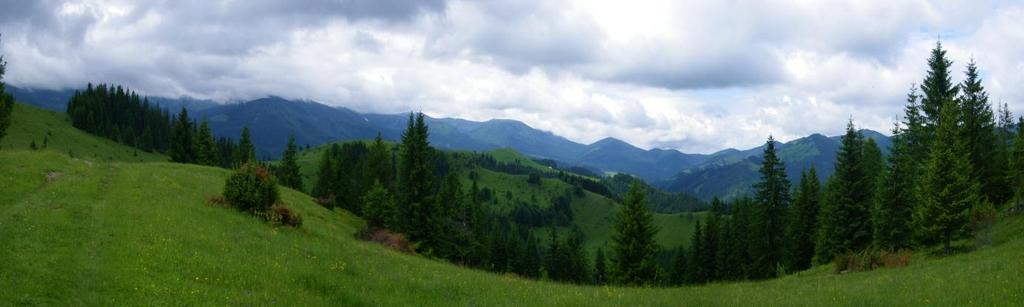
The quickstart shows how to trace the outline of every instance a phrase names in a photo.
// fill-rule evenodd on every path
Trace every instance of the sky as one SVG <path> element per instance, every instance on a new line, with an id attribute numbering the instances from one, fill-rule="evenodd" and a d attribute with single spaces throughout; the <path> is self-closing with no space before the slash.
<path id="1" fill-rule="evenodd" d="M 1017 115 L 1024 111 L 1024 3 L 1005 1 L 584 1 L 504 0 L 484 1 L 321 0 L 299 1 L 236 0 L 166 1 L 117 1 L 0 0 L 0 52 L 9 64 L 4 81 L 15 86 L 52 89 L 81 88 L 88 82 L 120 83 L 149 96 L 186 96 L 228 103 L 274 95 L 292 99 L 307 99 L 364 112 L 385 113 L 421 111 L 430 116 L 477 120 L 514 119 L 584 144 L 613 136 L 643 148 L 670 148 L 689 153 L 708 153 L 727 148 L 749 148 L 762 144 L 770 133 L 783 142 L 815 133 L 838 135 L 851 118 L 857 126 L 887 133 L 899 118 L 909 89 L 924 78 L 928 53 L 940 38 L 954 64 L 954 82 L 960 82 L 967 60 L 975 58 L 993 103 L 1006 102 Z"/>

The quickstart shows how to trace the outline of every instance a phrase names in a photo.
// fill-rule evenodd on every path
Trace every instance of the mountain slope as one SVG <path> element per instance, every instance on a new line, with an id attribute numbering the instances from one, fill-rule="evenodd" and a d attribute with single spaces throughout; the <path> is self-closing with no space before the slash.
<path id="1" fill-rule="evenodd" d="M 534 281 L 462 268 L 438 261 L 400 253 L 352 238 L 363 222 L 343 211 L 329 211 L 313 203 L 308 196 L 283 188 L 282 199 L 305 217 L 301 229 L 271 227 L 244 213 L 207 204 L 207 197 L 219 194 L 228 172 L 220 169 L 169 163 L 88 162 L 51 151 L 39 152 L 0 150 L 0 184 L 5 190 L 0 195 L 0 246 L 0 260 L 5 264 L 0 274 L 0 301 L 16 304 L 41 305 L 387 305 L 447 306 L 458 305 L 526 305 L 633 306 L 726 305 L 761 306 L 790 305 L 1001 305 L 1024 300 L 1024 286 L 1020 273 L 1024 267 L 1018 256 L 1024 252 L 1024 218 L 1017 216 L 998 222 L 992 232 L 993 246 L 973 252 L 939 259 L 916 255 L 910 267 L 837 275 L 826 266 L 775 280 L 660 289 L 577 286 Z M 46 172 L 59 172 L 64 175 L 47 182 Z"/>
<path id="2" fill-rule="evenodd" d="M 70 98 L 76 90 L 70 89 L 55 90 L 24 88 L 7 85 L 5 90 L 12 94 L 17 101 L 36 106 L 53 111 L 64 112 Z M 210 108 L 219 105 L 213 101 L 197 99 L 186 97 L 176 98 L 154 97 L 149 97 L 150 103 L 156 104 L 175 112 L 185 107 L 192 111 Z"/>
<path id="3" fill-rule="evenodd" d="M 672 179 L 660 182 L 658 186 L 668 191 L 689 193 L 706 200 L 716 196 L 729 198 L 752 193 L 752 186 L 759 178 L 759 171 L 764 145 L 748 150 L 726 150 L 713 154 L 702 162 L 677 174 Z M 819 178 L 823 181 L 833 173 L 835 158 L 840 146 L 840 137 L 827 137 L 818 133 L 785 143 L 775 143 L 780 158 L 785 164 L 787 175 L 791 182 L 799 181 L 801 172 L 812 167 L 816 169 Z M 882 149 L 883 154 L 887 154 L 891 141 L 886 135 L 870 130 L 860 130 L 864 136 L 875 140 Z"/>
<path id="4" fill-rule="evenodd" d="M 60 152 L 74 157 L 95 160 L 134 161 L 168 161 L 169 157 L 159 154 L 149 153 L 102 138 L 93 136 L 70 125 L 66 114 L 19 103 L 14 106 L 11 125 L 6 132 L 7 134 L 0 142 L 0 150 L 28 150 L 33 142 L 37 148 Z"/>

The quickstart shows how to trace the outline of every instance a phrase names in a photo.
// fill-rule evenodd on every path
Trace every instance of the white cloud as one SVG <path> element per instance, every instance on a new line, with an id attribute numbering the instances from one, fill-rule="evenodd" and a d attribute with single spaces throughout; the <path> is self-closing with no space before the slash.
<path id="1" fill-rule="evenodd" d="M 81 86 L 87 82 L 118 82 L 152 95 L 173 96 L 184 95 L 230 101 L 273 95 L 313 100 L 370 112 L 423 111 L 431 115 L 479 120 L 508 117 L 586 144 L 611 135 L 642 147 L 667 147 L 689 152 L 711 152 L 728 147 L 750 147 L 760 145 L 769 133 L 784 141 L 814 133 L 838 134 L 851 116 L 859 126 L 887 132 L 900 114 L 908 88 L 924 76 L 926 55 L 939 34 L 943 36 L 958 77 L 969 57 L 976 57 L 993 100 L 1007 102 L 1020 115 L 1024 103 L 1024 11 L 1018 3 L 914 0 L 839 2 L 826 1 L 704 2 L 654 1 L 632 2 L 596 1 L 463 1 L 423 3 L 356 1 L 347 7 L 329 1 L 291 5 L 286 2 L 140 2 L 134 1 L 19 2 L 0 14 L 1 51 L 10 63 L 6 80 L 13 85 L 52 88 Z"/>

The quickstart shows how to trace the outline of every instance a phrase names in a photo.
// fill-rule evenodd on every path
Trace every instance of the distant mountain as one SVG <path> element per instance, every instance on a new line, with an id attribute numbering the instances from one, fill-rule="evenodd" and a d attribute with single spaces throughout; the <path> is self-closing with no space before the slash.
<path id="1" fill-rule="evenodd" d="M 713 154 L 702 162 L 684 170 L 668 180 L 663 181 L 657 186 L 668 191 L 689 193 L 706 200 L 716 196 L 727 198 L 753 193 L 752 187 L 759 179 L 759 171 L 764 145 L 747 150 L 729 149 Z M 785 163 L 787 175 L 791 182 L 798 182 L 801 172 L 813 166 L 817 171 L 819 179 L 823 181 L 833 173 L 835 158 L 840 146 L 840 136 L 828 137 L 819 134 L 812 135 L 785 143 L 776 142 L 776 149 L 781 160 Z M 892 141 L 889 137 L 872 130 L 860 130 L 866 138 L 874 139 L 886 156 Z"/>
<path id="2" fill-rule="evenodd" d="M 17 101 L 50 110 L 61 112 L 66 111 L 66 107 L 69 100 L 76 90 L 72 89 L 52 90 L 23 88 L 7 85 L 5 90 L 12 94 Z M 205 109 L 221 105 L 213 101 L 197 99 L 186 97 L 177 98 L 149 97 L 150 102 L 161 106 L 175 112 L 184 106 L 191 111 Z"/>
<path id="3" fill-rule="evenodd" d="M 614 138 L 606 138 L 588 145 L 574 142 L 550 132 L 535 129 L 522 122 L 505 119 L 495 119 L 481 122 L 448 118 L 427 118 L 431 143 L 440 149 L 485 151 L 501 148 L 511 148 L 537 159 L 550 159 L 565 167 L 580 167 L 605 173 L 626 173 L 636 175 L 657 186 L 672 191 L 686 192 L 706 199 L 712 196 L 731 196 L 746 193 L 755 180 L 762 147 L 745 150 L 728 149 L 709 155 L 683 153 L 675 150 L 655 149 L 645 150 Z M 333 107 L 310 101 L 299 101 L 270 97 L 234 104 L 218 104 L 211 101 L 186 98 L 167 98 L 151 97 L 150 101 L 175 112 L 185 106 L 195 118 L 208 120 L 217 136 L 237 138 L 244 126 L 251 129 L 259 157 L 277 159 L 284 148 L 289 136 L 294 134 L 298 144 L 314 146 L 335 141 L 373 138 L 379 133 L 387 140 L 399 140 L 408 120 L 408 114 L 366 114 L 340 107 Z M 830 174 L 833 160 L 838 146 L 837 138 L 813 135 L 778 146 L 792 180 L 797 178 L 802 169 L 814 164 L 823 178 Z M 18 101 L 62 112 L 74 90 L 37 90 L 7 86 Z M 866 129 L 865 135 L 877 140 L 886 152 L 890 143 L 887 136 Z"/>
<path id="4" fill-rule="evenodd" d="M 297 144 L 314 146 L 330 142 L 342 140 L 373 139 L 379 132 L 384 139 L 399 140 L 407 122 L 408 115 L 361 114 L 345 108 L 336 108 L 313 102 L 287 100 L 277 97 L 269 97 L 238 104 L 223 105 L 196 112 L 194 116 L 199 119 L 206 119 L 217 136 L 237 138 L 244 127 L 249 127 L 260 157 L 277 158 L 285 147 L 289 136 L 295 134 Z M 436 146 L 443 149 L 486 150 L 498 148 L 498 146 L 480 143 L 443 121 L 429 119 L 428 124 L 431 130 L 430 141 Z"/>
<path id="5" fill-rule="evenodd" d="M 686 154 L 673 150 L 644 150 L 618 140 L 610 138 L 587 145 L 574 142 L 546 131 L 542 131 L 515 120 L 497 119 L 481 122 L 447 118 L 426 118 L 430 129 L 430 141 L 434 146 L 444 149 L 484 151 L 500 148 L 512 148 L 534 158 L 554 160 L 565 166 L 580 166 L 605 172 L 620 172 L 634 174 L 652 182 L 665 179 L 681 170 L 703 161 L 705 155 Z M 209 120 L 214 131 L 220 136 L 237 137 L 244 126 L 250 127 L 260 157 L 276 158 L 285 147 L 288 136 L 294 133 L 299 144 L 313 146 L 333 141 L 374 138 L 379 131 L 384 139 L 398 140 L 408 121 L 408 114 L 363 114 L 344 108 L 327 106 L 315 102 L 286 100 L 278 97 L 270 97 L 244 103 L 218 106 L 194 113 L 196 117 Z"/>

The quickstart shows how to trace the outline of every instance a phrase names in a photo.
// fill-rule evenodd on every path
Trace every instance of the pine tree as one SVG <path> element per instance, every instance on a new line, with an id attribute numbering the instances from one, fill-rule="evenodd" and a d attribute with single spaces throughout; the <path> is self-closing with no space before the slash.
<path id="1" fill-rule="evenodd" d="M 566 280 L 575 283 L 580 284 L 585 283 L 590 280 L 589 273 L 590 269 L 584 247 L 585 238 L 582 232 L 577 227 L 573 227 L 569 236 L 563 246 L 566 268 Z"/>
<path id="2" fill-rule="evenodd" d="M 433 215 L 430 196 L 431 180 L 433 173 L 430 163 L 432 150 L 428 141 L 428 130 L 422 112 L 414 115 L 410 114 L 407 127 L 402 136 L 402 141 L 400 152 L 399 182 L 400 186 L 399 211 L 402 215 L 400 230 L 409 234 L 413 240 L 422 240 L 430 237 L 430 221 L 435 219 Z"/>
<path id="3" fill-rule="evenodd" d="M 216 145 L 211 130 L 207 121 L 203 120 L 198 129 L 195 139 L 195 148 L 197 154 L 196 163 L 203 165 L 213 166 L 218 165 L 218 157 Z"/>
<path id="4" fill-rule="evenodd" d="M 990 201 L 1001 204 L 1006 201 L 1008 197 L 1005 170 L 1006 157 L 998 135 L 994 114 L 988 102 L 988 95 L 983 87 L 976 62 L 972 59 L 969 63 L 965 72 L 966 78 L 960 86 L 962 91 L 959 102 L 962 125 L 961 130 L 961 137 L 968 152 L 973 171 L 972 180 L 980 182 L 982 195 Z"/>
<path id="5" fill-rule="evenodd" d="M 688 269 L 684 272 L 686 282 L 693 284 L 698 284 L 707 282 L 711 279 L 708 273 L 708 269 L 701 260 L 705 242 L 703 233 L 704 233 L 700 220 L 697 220 L 695 224 L 687 261 L 687 265 Z"/>
<path id="6" fill-rule="evenodd" d="M 397 212 L 396 212 L 393 200 L 387 189 L 386 190 L 378 181 L 366 194 L 363 199 L 363 216 L 369 226 L 387 228 L 393 226 Z"/>
<path id="7" fill-rule="evenodd" d="M 612 238 L 614 254 L 612 260 L 612 274 L 616 283 L 626 285 L 649 285 L 656 281 L 658 273 L 658 265 L 655 259 L 655 254 L 658 249 L 654 237 L 658 230 L 653 224 L 653 218 L 646 205 L 645 194 L 638 180 L 634 180 L 623 202 L 623 206 L 617 214 L 614 221 Z"/>
<path id="8" fill-rule="evenodd" d="M 849 251 L 859 251 L 866 247 L 871 242 L 873 230 L 870 223 L 870 212 L 873 199 L 869 193 L 869 181 L 862 162 L 864 157 L 863 152 L 864 145 L 863 136 L 856 131 L 851 120 L 848 124 L 846 134 L 842 137 L 841 146 L 836 158 L 835 170 L 826 187 L 825 199 L 819 219 L 819 235 L 816 253 L 820 263 L 828 262 L 837 254 Z"/>
<path id="9" fill-rule="evenodd" d="M 0 56 L 0 139 L 1 141 L 6 134 L 6 129 L 11 125 L 11 114 L 13 113 L 14 101 L 13 96 L 5 92 L 5 85 L 3 82 L 3 77 L 5 73 L 6 65 L 3 56 Z"/>
<path id="10" fill-rule="evenodd" d="M 298 190 L 302 190 L 302 179 L 297 161 L 298 149 L 296 144 L 294 134 L 289 139 L 281 160 L 277 175 L 280 183 L 288 187 Z"/>
<path id="11" fill-rule="evenodd" d="M 756 257 L 753 266 L 752 278 L 766 278 L 775 276 L 781 263 L 785 240 L 785 221 L 790 199 L 790 183 L 786 176 L 785 166 L 776 153 L 774 137 L 769 136 L 765 146 L 760 172 L 761 180 L 755 184 L 756 198 L 759 213 L 756 223 L 761 238 L 752 241 L 758 244 L 756 248 Z"/>
<path id="12" fill-rule="evenodd" d="M 384 186 L 389 188 L 392 187 L 392 174 L 391 155 L 390 151 L 379 133 L 370 147 L 366 165 L 368 169 L 365 173 L 371 182 L 378 181 Z"/>
<path id="13" fill-rule="evenodd" d="M 935 141 L 922 183 L 922 204 L 914 214 L 914 220 L 925 243 L 940 242 L 944 244 L 944 249 L 947 253 L 951 252 L 951 241 L 965 234 L 970 211 L 979 201 L 979 184 L 971 179 L 972 172 L 966 149 L 958 134 L 959 129 L 958 124 L 959 113 L 954 102 L 948 102 L 942 107 L 941 119 L 937 128 Z"/>
<path id="14" fill-rule="evenodd" d="M 861 165 L 863 177 L 862 180 L 865 191 L 864 196 L 868 203 L 873 202 L 878 189 L 878 181 L 885 168 L 885 160 L 879 147 L 874 139 L 866 138 L 862 150 L 862 156 Z"/>
<path id="15" fill-rule="evenodd" d="M 607 262 L 605 255 L 602 248 L 598 248 L 595 258 L 593 279 L 595 284 L 600 285 L 605 285 L 608 281 L 608 274 L 606 266 Z"/>
<path id="16" fill-rule="evenodd" d="M 953 102 L 956 97 L 959 90 L 957 86 L 951 81 L 951 67 L 953 63 L 946 56 L 946 51 L 942 47 L 941 41 L 939 41 L 931 52 L 928 62 L 928 69 L 926 77 L 920 86 L 922 94 L 921 108 L 924 114 L 924 125 L 929 135 L 933 137 L 935 128 L 939 121 L 941 107 L 948 102 Z"/>
<path id="17" fill-rule="evenodd" d="M 527 243 L 523 257 L 522 264 L 523 270 L 519 273 L 524 276 L 530 278 L 539 278 L 541 269 L 543 265 L 543 261 L 539 245 L 536 239 L 533 235 L 528 235 Z"/>
<path id="18" fill-rule="evenodd" d="M 196 161 L 196 152 L 194 147 L 193 134 L 193 125 L 185 108 L 183 107 L 174 124 L 172 130 L 172 137 L 170 150 L 169 154 L 172 162 L 185 163 L 192 163 Z"/>
<path id="19" fill-rule="evenodd" d="M 916 161 L 909 150 L 908 137 L 908 131 L 901 131 L 898 124 L 893 128 L 892 144 L 887 165 L 880 179 L 877 193 L 874 202 L 874 207 L 872 211 L 873 238 L 874 246 L 894 250 L 910 247 L 912 236 L 912 230 L 911 226 L 913 209 L 917 202 L 914 170 Z"/>
<path id="20" fill-rule="evenodd" d="M 1015 138 L 1012 145 L 1012 149 L 1010 154 L 1009 169 L 1007 172 L 1007 180 L 1010 185 L 1010 190 L 1016 203 L 1020 203 L 1023 198 L 1024 200 L 1024 129 L 1018 128 Z M 1018 120 L 1018 127 L 1024 127 L 1024 116 L 1021 116 Z"/>
<path id="21" fill-rule="evenodd" d="M 820 205 L 820 184 L 816 173 L 816 169 L 812 166 L 808 171 L 802 172 L 791 211 L 787 231 L 789 240 L 787 244 L 787 258 L 786 265 L 789 270 L 794 271 L 804 270 L 810 267 L 814 255 L 817 221 Z"/>
<path id="22" fill-rule="evenodd" d="M 673 260 L 673 269 L 672 274 L 670 277 L 670 283 L 673 285 L 681 285 L 687 282 L 688 271 L 688 265 L 687 252 L 684 247 L 681 245 L 677 247 L 675 252 L 675 256 Z"/>
<path id="23" fill-rule="evenodd" d="M 716 259 L 719 251 L 722 214 L 724 213 L 724 203 L 716 197 L 712 199 L 707 222 L 703 231 L 702 244 L 702 248 L 699 252 L 699 263 L 704 269 L 707 281 L 715 280 L 719 278 L 717 270 Z"/>
<path id="24" fill-rule="evenodd" d="M 248 127 L 244 127 L 239 140 L 237 151 L 235 154 L 235 163 L 238 165 L 243 165 L 248 162 L 256 160 L 255 149 L 251 137 L 250 132 Z"/>

